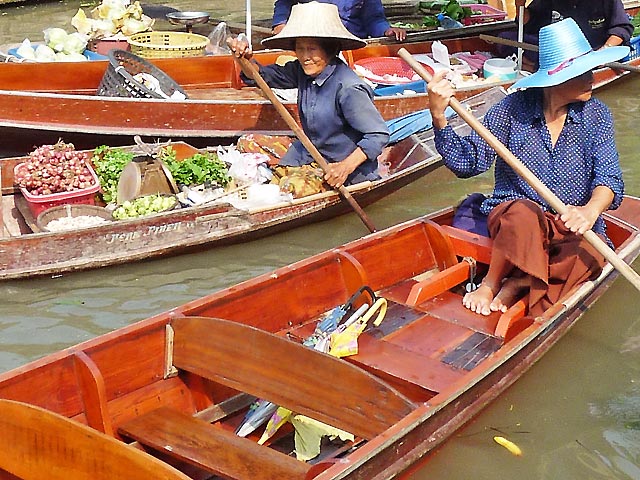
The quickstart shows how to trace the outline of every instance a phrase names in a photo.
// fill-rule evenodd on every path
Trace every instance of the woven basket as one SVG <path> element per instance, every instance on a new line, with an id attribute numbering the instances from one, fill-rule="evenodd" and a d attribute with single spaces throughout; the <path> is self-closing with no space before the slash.
<path id="1" fill-rule="evenodd" d="M 153 31 L 133 34 L 128 40 L 131 50 L 131 52 L 144 58 L 189 57 L 205 55 L 205 48 L 209 42 L 209 38 L 197 34 L 181 32 Z"/>
<path id="2" fill-rule="evenodd" d="M 188 98 L 186 94 L 178 84 L 160 69 L 138 56 L 123 50 L 115 49 L 108 52 L 109 64 L 98 88 L 97 94 L 101 96 L 147 98 L 170 98 L 176 91 Z M 145 73 L 153 76 L 158 82 L 165 96 L 148 88 L 132 77 L 140 73 Z"/>
<path id="3" fill-rule="evenodd" d="M 51 221 L 64 217 L 95 216 L 111 221 L 113 220 L 111 213 L 104 208 L 92 205 L 76 204 L 68 204 L 53 207 L 45 210 L 39 214 L 36 220 L 36 224 L 42 231 L 48 231 L 47 226 Z"/>

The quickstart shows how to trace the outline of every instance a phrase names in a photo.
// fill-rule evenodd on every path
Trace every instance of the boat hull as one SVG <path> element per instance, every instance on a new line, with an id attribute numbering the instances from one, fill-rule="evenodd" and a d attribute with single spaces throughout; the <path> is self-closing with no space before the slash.
<path id="1" fill-rule="evenodd" d="M 223 386 L 245 387 L 236 383 L 252 360 L 242 357 L 224 359 L 237 365 L 236 373 L 226 369 L 216 383 L 202 378 L 204 368 L 191 365 L 184 357 L 190 349 L 183 324 L 226 325 L 229 334 L 251 335 L 251 347 L 260 352 L 260 338 L 285 350 L 306 332 L 311 333 L 318 317 L 348 297 L 363 280 L 391 305 L 381 326 L 366 331 L 358 340 L 360 351 L 340 366 L 326 356 L 295 345 L 285 354 L 298 353 L 312 362 L 303 369 L 291 369 L 275 360 L 262 374 L 270 377 L 269 369 L 290 371 L 286 378 L 312 374 L 314 360 L 375 382 L 384 381 L 387 401 L 410 400 L 412 408 L 397 421 L 365 441 L 358 441 L 349 453 L 337 451 L 338 457 L 305 467 L 308 473 L 289 478 L 344 479 L 387 479 L 407 474 L 453 433 L 511 385 L 573 326 L 583 313 L 606 291 L 618 274 L 608 265 L 598 279 L 581 285 L 537 319 L 521 316 L 523 327 L 511 322 L 510 332 L 500 337 L 500 325 L 510 314 L 485 317 L 468 312 L 459 304 L 461 295 L 449 285 L 419 299 L 412 299 L 416 287 L 431 287 L 467 263 L 446 257 L 474 256 L 481 264 L 489 260 L 491 245 L 489 240 L 450 227 L 451 208 L 389 228 L 193 301 L 143 321 L 54 354 L 0 375 L 0 398 L 35 404 L 121 439 L 161 406 L 215 424 L 215 428 L 230 429 L 243 417 L 247 398 Z M 628 263 L 640 254 L 640 199 L 626 196 L 619 211 L 607 215 L 608 228 L 619 255 Z M 336 398 L 327 404 L 325 414 L 332 415 L 332 407 L 365 387 L 359 384 L 342 385 L 337 377 L 332 386 L 305 384 L 301 391 L 312 403 L 335 392 Z M 481 333 L 495 348 L 471 365 L 454 367 L 449 356 L 461 348 L 454 345 L 464 338 L 476 338 Z M 194 479 L 205 476 L 191 465 L 176 463 Z M 246 391 L 255 392 L 250 385 L 261 385 L 251 373 Z M 272 453 L 254 461 L 254 468 L 278 453 Z M 439 273 L 424 278 L 421 270 L 435 268 Z M 417 335 L 433 327 L 441 335 Z M 172 456 L 173 447 L 166 449 L 159 457 Z M 196 349 L 197 355 L 206 355 L 205 351 Z M 273 394 L 287 397 L 288 391 Z M 29 454 L 37 455 L 37 446 Z"/>
<path id="2" fill-rule="evenodd" d="M 3 220 L 6 224 L 9 233 L 0 237 L 0 280 L 30 278 L 36 275 L 53 275 L 149 259 L 248 241 L 347 213 L 352 210 L 336 191 L 329 191 L 278 204 L 244 210 L 238 210 L 225 203 L 178 209 L 137 219 L 110 222 L 96 227 L 64 232 L 42 232 L 14 185 L 14 166 L 24 161 L 22 157 L 1 159 Z M 442 164 L 434 145 L 432 131 L 426 131 L 409 137 L 386 149 L 379 161 L 387 172 L 380 180 L 362 183 L 347 187 L 356 202 L 364 208 L 432 172 Z M 504 98 L 505 92 L 497 87 L 469 100 L 470 109 L 480 118 L 492 104 Z M 196 153 L 196 149 L 186 143 L 173 143 L 178 158 L 186 158 Z M 453 122 L 456 129 L 469 130 L 459 118 Z M 26 224 L 16 221 L 24 217 Z"/>

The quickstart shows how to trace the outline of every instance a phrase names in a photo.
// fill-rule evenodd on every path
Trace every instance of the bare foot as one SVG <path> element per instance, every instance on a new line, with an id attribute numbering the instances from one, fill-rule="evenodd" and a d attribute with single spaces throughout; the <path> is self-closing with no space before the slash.
<path id="1" fill-rule="evenodd" d="M 491 287 L 483 283 L 477 288 L 477 289 L 464 295 L 462 303 L 465 307 L 474 312 L 486 316 L 492 313 L 491 305 L 494 300 L 495 294 Z"/>
<path id="2" fill-rule="evenodd" d="M 521 294 L 524 289 L 527 285 L 527 278 L 522 277 L 518 278 L 512 277 L 504 281 L 500 290 L 495 296 L 489 307 L 491 311 L 495 311 L 504 313 L 510 307 L 514 304 Z"/>

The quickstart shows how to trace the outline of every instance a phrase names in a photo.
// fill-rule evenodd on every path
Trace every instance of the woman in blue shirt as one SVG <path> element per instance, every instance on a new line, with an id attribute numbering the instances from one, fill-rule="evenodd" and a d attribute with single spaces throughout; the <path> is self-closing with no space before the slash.
<path id="1" fill-rule="evenodd" d="M 364 47 L 365 42 L 351 34 L 341 23 L 335 5 L 315 2 L 293 6 L 291 20 L 280 33 L 263 41 L 264 46 L 294 50 L 298 59 L 281 65 L 259 66 L 259 73 L 270 86 L 276 88 L 298 88 L 298 109 L 303 130 L 329 164 L 329 168 L 324 177 L 326 182 L 333 187 L 378 179 L 377 159 L 389 138 L 388 128 L 373 102 L 373 91 L 348 66 L 337 57 L 340 50 Z M 311 164 L 313 159 L 299 140 L 295 141 L 280 161 L 279 165 L 298 166 Z M 232 39 L 231 47 L 235 54 L 251 58 L 251 52 L 245 40 Z"/>
<path id="2" fill-rule="evenodd" d="M 495 183 L 493 193 L 481 203 L 480 210 L 486 215 L 494 247 L 488 272 L 480 287 L 463 298 L 464 306 L 484 316 L 496 311 L 504 312 L 521 294 L 529 293 L 529 315 L 537 316 L 577 284 L 598 275 L 605 260 L 581 235 L 591 228 L 606 239 L 605 225 L 600 213 L 618 207 L 622 200 L 623 184 L 614 137 L 612 117 L 607 107 L 592 96 L 593 67 L 625 57 L 629 47 L 614 47 L 598 51 L 593 50 L 573 19 L 566 19 L 540 29 L 540 67 L 537 72 L 518 81 L 513 88 L 522 89 L 511 94 L 491 109 L 484 121 L 488 129 L 570 208 L 559 217 L 537 192 L 521 178 L 476 133 L 460 138 L 447 123 L 444 111 L 453 92 L 451 85 L 438 73 L 428 85 L 437 148 L 447 166 L 459 177 L 470 177 L 485 172 L 495 163 Z"/>

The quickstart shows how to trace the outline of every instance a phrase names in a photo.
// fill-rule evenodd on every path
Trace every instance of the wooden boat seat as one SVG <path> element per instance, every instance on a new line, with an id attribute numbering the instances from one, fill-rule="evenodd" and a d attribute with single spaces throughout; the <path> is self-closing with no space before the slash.
<path id="1" fill-rule="evenodd" d="M 190 480 L 187 476 L 165 463 L 135 448 L 68 418 L 33 405 L 4 399 L 0 399 L 0 472 L 4 470 L 17 478 L 27 480 L 83 480 L 89 478 L 95 480 Z"/>
<path id="2" fill-rule="evenodd" d="M 286 479 L 303 479 L 312 466 L 271 448 L 259 445 L 251 440 L 240 437 L 233 433 L 189 415 L 167 407 L 163 407 L 137 418 L 120 427 L 120 433 L 156 450 L 164 453 L 207 471 L 223 477 L 241 480 L 252 480 L 256 478 L 277 480 Z"/>
<path id="3" fill-rule="evenodd" d="M 184 370 L 235 389 L 273 402 L 363 438 L 370 439 L 392 426 L 416 407 L 412 402 L 380 379 L 345 361 L 316 351 L 271 333 L 236 322 L 206 317 L 178 317 L 171 322 L 174 331 L 173 350 L 173 365 L 180 370 Z M 334 382 L 339 377 L 341 382 Z"/>

